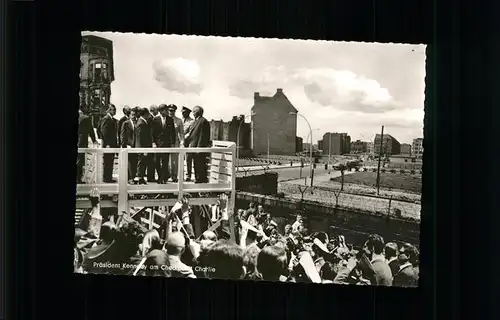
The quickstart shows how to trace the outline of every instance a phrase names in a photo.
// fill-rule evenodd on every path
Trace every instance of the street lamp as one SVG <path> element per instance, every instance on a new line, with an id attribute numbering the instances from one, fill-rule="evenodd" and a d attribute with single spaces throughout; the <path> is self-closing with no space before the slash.
<path id="1" fill-rule="evenodd" d="M 307 141 L 308 141 L 311 134 L 311 132 L 307 135 L 306 140 Z M 313 129 L 312 131 L 318 131 L 322 129 L 319 128 L 315 128 L 317 129 Z"/>
<path id="2" fill-rule="evenodd" d="M 305 120 L 308 125 L 310 133 L 309 132 L 310 138 L 310 165 L 311 183 L 311 188 L 313 185 L 313 174 L 314 176 L 313 169 L 313 152 L 312 148 L 313 142 L 312 131 L 313 131 L 311 126 L 309 122 L 306 117 L 301 114 L 297 112 L 290 112 L 290 115 L 297 115 L 301 117 Z"/>
<path id="3" fill-rule="evenodd" d="M 237 156 L 237 169 L 239 166 L 239 154 L 240 148 L 239 144 L 240 138 L 239 139 L 240 133 L 240 131 L 242 123 L 244 123 L 246 118 L 255 115 L 255 113 L 252 113 L 248 115 L 244 115 L 243 119 L 240 121 L 237 132 L 236 150 Z"/>

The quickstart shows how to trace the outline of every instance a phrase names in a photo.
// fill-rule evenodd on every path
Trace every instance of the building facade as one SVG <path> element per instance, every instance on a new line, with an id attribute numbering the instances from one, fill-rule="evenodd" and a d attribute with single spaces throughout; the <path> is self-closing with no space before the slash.
<path id="1" fill-rule="evenodd" d="M 422 158 L 424 149 L 423 148 L 423 138 L 417 138 L 413 140 L 412 147 L 413 155 L 417 157 L 418 158 Z"/>
<path id="2" fill-rule="evenodd" d="M 211 140 L 230 141 L 237 142 L 238 136 L 238 129 L 239 131 L 239 142 L 240 154 L 244 150 L 246 155 L 250 149 L 250 140 L 251 124 L 244 121 L 244 116 L 234 116 L 231 121 L 225 122 L 221 120 L 210 120 L 210 134 Z"/>
<path id="3" fill-rule="evenodd" d="M 380 134 L 376 134 L 374 141 L 374 153 L 377 155 L 381 154 L 384 155 L 397 155 L 401 153 L 401 146 L 398 140 L 395 139 L 395 138 L 388 134 L 384 134 L 382 140 Z M 380 149 L 381 145 L 381 139 L 382 141 L 382 153 Z"/>
<path id="4" fill-rule="evenodd" d="M 323 142 L 322 140 L 318 140 L 317 142 L 318 148 L 318 150 L 322 151 L 323 149 Z"/>
<path id="5" fill-rule="evenodd" d="M 224 122 L 221 120 L 211 120 L 210 123 L 210 140 L 216 140 L 223 141 L 223 134 Z"/>
<path id="6" fill-rule="evenodd" d="M 296 137 L 296 152 L 299 153 L 297 152 L 302 152 L 303 150 L 303 138 L 301 137 Z"/>
<path id="7" fill-rule="evenodd" d="M 350 153 L 367 153 L 368 151 L 368 142 L 365 142 L 360 140 L 356 140 L 356 141 L 351 142 L 351 148 Z"/>
<path id="8" fill-rule="evenodd" d="M 258 92 L 254 93 L 254 104 L 252 108 L 251 123 L 252 121 L 251 140 L 251 149 L 255 155 L 267 153 L 269 148 L 269 154 L 280 155 L 295 155 L 296 151 L 297 123 L 297 110 L 287 98 L 282 89 L 277 89 L 276 93 L 272 97 L 265 96 L 261 96 Z"/>
<path id="9" fill-rule="evenodd" d="M 351 140 L 350 136 L 346 133 L 332 133 L 328 132 L 323 135 L 322 144 L 321 142 L 322 149 L 321 149 L 324 155 L 336 155 L 349 154 L 351 150 Z"/>
<path id="10" fill-rule="evenodd" d="M 402 144 L 401 145 L 401 155 L 410 156 L 412 155 L 412 145 L 404 143 Z"/>
<path id="11" fill-rule="evenodd" d="M 90 116 L 93 126 L 96 127 L 102 117 L 106 114 L 111 95 L 111 84 L 115 79 L 114 75 L 113 48 L 113 42 L 108 39 L 91 35 L 82 36 L 80 59 L 80 78 L 79 105 L 86 114 Z"/>
<path id="12" fill-rule="evenodd" d="M 374 153 L 374 146 L 373 142 L 369 141 L 371 142 L 367 142 L 367 150 L 368 154 L 373 155 Z"/>

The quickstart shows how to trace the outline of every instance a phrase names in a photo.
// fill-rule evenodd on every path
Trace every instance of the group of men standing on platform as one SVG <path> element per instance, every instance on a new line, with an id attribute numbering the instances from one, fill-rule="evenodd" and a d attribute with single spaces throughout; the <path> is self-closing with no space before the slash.
<path id="1" fill-rule="evenodd" d="M 180 148 L 184 147 L 195 148 L 210 147 L 210 124 L 203 116 L 204 111 L 202 107 L 196 105 L 192 111 L 185 106 L 181 108 L 182 119 L 175 116 L 178 107 L 173 104 L 168 105 L 164 104 L 158 106 L 130 108 L 124 105 L 123 112 L 124 116 L 118 120 L 115 118 L 116 112 L 116 106 L 110 104 L 105 115 L 97 126 L 97 134 L 101 141 L 102 148 Z M 146 184 L 153 181 L 163 185 L 170 181 L 174 183 L 178 182 L 179 165 L 183 167 L 183 163 L 179 163 L 178 153 L 128 153 L 128 179 L 130 184 Z M 194 165 L 195 183 L 208 183 L 207 170 L 207 161 L 208 153 L 187 153 L 185 158 L 187 169 L 186 181 L 192 181 L 192 170 Z M 91 120 L 80 108 L 79 113 L 79 123 L 78 148 L 88 148 L 89 137 L 95 145 L 97 142 Z M 116 153 L 103 153 L 103 183 L 116 183 L 112 176 Z M 77 163 L 77 183 L 83 183 L 83 169 L 85 165 L 85 154 L 78 154 Z"/>

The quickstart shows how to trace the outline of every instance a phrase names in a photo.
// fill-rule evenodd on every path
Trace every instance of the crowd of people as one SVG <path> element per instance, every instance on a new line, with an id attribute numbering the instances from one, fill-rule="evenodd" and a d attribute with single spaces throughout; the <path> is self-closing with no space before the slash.
<path id="1" fill-rule="evenodd" d="M 347 243 L 345 237 L 339 234 L 328 234 L 324 232 L 307 232 L 303 214 L 297 214 L 293 223 L 287 224 L 281 232 L 273 218 L 262 206 L 251 203 L 248 209 L 238 209 L 231 218 L 227 196 L 222 194 L 213 209 L 210 219 L 220 224 L 203 232 L 199 238 L 195 237 L 191 223 L 192 209 L 187 198 L 177 202 L 168 212 L 163 212 L 166 218 L 158 229 L 149 230 L 131 218 L 109 216 L 104 223 L 95 223 L 92 217 L 99 216 L 99 198 L 94 191 L 91 201 L 94 208 L 85 217 L 75 233 L 75 251 L 74 270 L 78 273 L 87 273 L 194 278 L 320 283 L 413 287 L 418 286 L 419 268 L 419 253 L 416 247 L 408 243 L 385 242 L 381 236 L 376 234 L 370 235 L 362 247 L 356 247 Z"/>
<path id="2" fill-rule="evenodd" d="M 167 105 L 151 106 L 150 108 L 140 107 L 131 108 L 127 106 L 123 107 L 123 117 L 118 120 L 115 118 L 116 112 L 116 107 L 110 103 L 105 116 L 98 122 L 95 132 L 89 116 L 84 113 L 83 108 L 79 109 L 79 123 L 78 148 L 89 148 L 89 138 L 97 146 L 108 148 L 187 148 L 210 147 L 210 124 L 203 116 L 204 111 L 202 107 L 196 105 L 192 111 L 185 106 L 181 108 L 182 119 L 176 116 L 177 106 L 173 104 Z M 163 184 L 170 182 L 178 183 L 178 174 L 179 158 L 177 153 L 128 153 L 128 179 L 130 184 L 146 184 L 151 181 Z M 185 158 L 187 166 L 185 181 L 192 181 L 193 166 L 195 183 L 208 183 L 207 172 L 207 153 L 188 153 Z M 103 153 L 103 183 L 116 183 L 113 179 L 113 170 L 116 153 Z M 81 153 L 77 159 L 77 183 L 85 183 L 83 176 L 85 164 L 85 154 Z M 96 133 L 101 142 L 96 139 Z"/>

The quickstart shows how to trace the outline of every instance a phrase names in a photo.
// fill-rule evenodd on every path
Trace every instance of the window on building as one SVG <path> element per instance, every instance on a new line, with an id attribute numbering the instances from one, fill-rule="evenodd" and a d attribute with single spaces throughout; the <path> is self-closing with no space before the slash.
<path id="1" fill-rule="evenodd" d="M 102 77 L 103 79 L 107 79 L 108 77 L 108 72 L 107 63 L 102 63 Z"/>
<path id="2" fill-rule="evenodd" d="M 94 68 L 94 81 L 100 81 L 102 77 L 102 72 L 103 68 L 102 67 L 102 63 L 95 63 Z"/>

